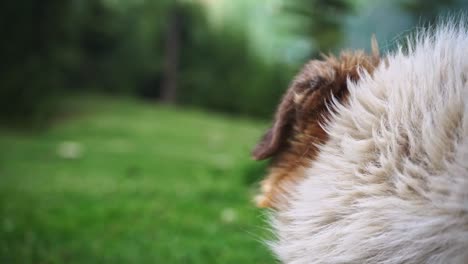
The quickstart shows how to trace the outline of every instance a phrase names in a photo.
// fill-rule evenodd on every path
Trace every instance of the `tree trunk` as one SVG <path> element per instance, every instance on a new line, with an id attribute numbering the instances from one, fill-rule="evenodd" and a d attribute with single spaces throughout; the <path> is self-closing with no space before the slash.
<path id="1" fill-rule="evenodd" d="M 165 50 L 163 76 L 163 80 L 161 92 L 161 97 L 162 101 L 169 104 L 173 104 L 176 102 L 177 90 L 177 84 L 179 60 L 180 38 L 180 13 L 176 5 L 171 11 L 169 16 L 165 42 Z"/>

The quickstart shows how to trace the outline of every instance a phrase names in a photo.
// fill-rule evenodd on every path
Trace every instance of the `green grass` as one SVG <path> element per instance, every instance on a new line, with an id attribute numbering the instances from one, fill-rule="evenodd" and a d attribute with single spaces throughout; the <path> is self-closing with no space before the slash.
<path id="1" fill-rule="evenodd" d="M 40 132 L 21 132 L 2 129 L 0 136 L 0 263 L 273 263 L 273 257 L 260 240 L 268 236 L 264 222 L 264 212 L 255 208 L 251 202 L 255 187 L 254 183 L 262 173 L 262 166 L 254 164 L 249 158 L 249 151 L 265 127 L 264 123 L 227 117 L 190 110 L 183 110 L 121 98 L 94 97 L 76 97 L 65 102 L 72 111 L 65 113 L 47 130 Z M 67 155 L 58 153 L 65 143 L 65 148 L 81 147 L 81 153 Z"/>

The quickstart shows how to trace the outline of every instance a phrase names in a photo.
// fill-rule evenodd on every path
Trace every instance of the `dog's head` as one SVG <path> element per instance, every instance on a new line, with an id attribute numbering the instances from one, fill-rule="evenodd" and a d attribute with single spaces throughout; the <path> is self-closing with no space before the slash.
<path id="1" fill-rule="evenodd" d="M 338 57 L 326 57 L 321 61 L 311 61 L 295 78 L 282 100 L 271 128 L 262 139 L 253 153 L 255 159 L 272 159 L 268 174 L 262 183 L 262 192 L 257 201 L 259 206 L 274 207 L 269 220 L 276 239 L 269 242 L 278 259 L 284 263 L 468 263 L 468 202 L 468 74 L 468 61 L 462 56 L 468 52 L 468 32 L 467 21 L 464 17 L 458 25 L 451 20 L 431 30 L 419 32 L 396 51 L 381 58 L 359 52 L 345 53 Z"/>
<path id="2" fill-rule="evenodd" d="M 270 158 L 272 159 L 268 174 L 261 184 L 261 193 L 256 199 L 257 205 L 261 207 L 279 207 L 284 201 L 295 182 L 301 179 L 304 169 L 309 162 L 313 161 L 317 154 L 319 145 L 325 143 L 327 139 L 327 134 L 323 128 L 331 113 L 330 103 L 335 100 L 343 103 L 348 95 L 347 81 L 357 81 L 361 70 L 371 72 L 379 62 L 378 50 L 375 45 L 373 55 L 368 55 L 361 51 L 353 52 L 344 52 L 338 57 L 324 55 L 323 60 L 313 60 L 306 64 L 293 81 L 283 97 L 276 113 L 272 127 L 264 135 L 253 151 L 253 159 L 260 160 Z"/>

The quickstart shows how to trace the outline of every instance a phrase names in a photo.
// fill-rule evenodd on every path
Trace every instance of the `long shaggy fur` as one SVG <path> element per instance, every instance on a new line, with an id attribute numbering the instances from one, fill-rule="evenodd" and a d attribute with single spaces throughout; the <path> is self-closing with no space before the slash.
<path id="1" fill-rule="evenodd" d="M 305 173 L 305 179 L 296 185 L 288 201 L 288 207 L 273 214 L 273 226 L 278 239 L 270 244 L 280 260 L 286 263 L 382 263 L 386 264 L 407 263 L 468 263 L 468 57 L 468 31 L 463 25 L 454 25 L 449 23 L 430 33 L 424 32 L 419 34 L 403 48 L 388 56 L 371 75 L 362 70 L 360 80 L 356 83 L 348 82 L 349 96 L 346 105 L 335 101 L 334 110 L 325 129 L 329 136 L 328 142 L 319 147 L 318 157 L 310 163 Z"/>

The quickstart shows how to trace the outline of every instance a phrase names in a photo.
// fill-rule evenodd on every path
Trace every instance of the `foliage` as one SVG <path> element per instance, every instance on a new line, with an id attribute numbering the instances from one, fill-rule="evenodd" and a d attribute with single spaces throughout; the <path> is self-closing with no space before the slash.
<path id="1" fill-rule="evenodd" d="M 446 0 L 442 1 L 434 0 L 399 0 L 399 3 L 403 10 L 411 14 L 415 18 L 416 22 L 433 23 L 438 19 L 441 14 L 446 16 L 450 12 L 456 13 L 456 12 L 461 10 L 462 7 L 468 7 L 468 3 L 463 0 Z"/>
<path id="2" fill-rule="evenodd" d="M 50 0 L 38 2 L 30 0 L 24 1 L 3 1 L 0 5 L 0 35 L 3 39 L 0 43 L 0 56 L 2 60 L 0 67 L 0 118 L 10 120 L 20 118 L 36 119 L 52 110 L 50 106 L 51 97 L 59 87 L 59 83 L 62 76 L 60 72 L 63 61 L 61 55 L 67 47 L 67 12 L 69 5 L 69 1 L 57 0 Z"/>
<path id="3" fill-rule="evenodd" d="M 256 58 L 249 49 L 245 35 L 233 34 L 226 32 L 211 32 L 207 30 L 192 31 L 191 41 L 186 41 L 183 50 L 188 52 L 184 54 L 184 59 L 181 66 L 182 70 L 180 103 L 195 105 L 224 112 L 256 116 L 269 117 L 273 111 L 279 97 L 283 92 L 288 84 L 292 71 L 287 65 L 269 64 L 264 63 Z"/>
<path id="4" fill-rule="evenodd" d="M 6 57 L 6 62 L 0 72 L 0 80 L 2 88 L 2 114 L 6 117 L 31 120 L 37 115 L 45 116 L 54 109 L 55 95 L 66 93 L 70 90 L 98 90 L 110 93 L 124 93 L 158 99 L 161 94 L 161 87 L 164 76 L 163 67 L 165 56 L 164 38 L 168 27 L 168 10 L 177 6 L 182 25 L 178 97 L 179 103 L 190 104 L 231 113 L 238 113 L 264 116 L 271 111 L 291 75 L 286 66 L 266 64 L 252 54 L 246 35 L 239 30 L 216 29 L 208 23 L 205 13 L 198 3 L 171 1 L 141 1 L 137 2 L 117 1 L 49 1 L 41 3 L 40 8 L 31 3 L 23 5 L 11 2 L 2 11 L 11 16 L 2 16 L 5 25 L 18 17 L 21 23 L 2 35 L 14 34 L 8 41 L 3 43 L 2 51 Z M 41 10 L 48 10 L 43 14 Z"/>
<path id="5" fill-rule="evenodd" d="M 342 31 L 342 26 L 347 15 L 353 11 L 354 5 L 353 1 L 349 0 L 301 0 L 288 2 L 285 6 L 285 10 L 301 17 L 302 21 L 297 29 L 305 35 L 310 36 L 310 44 L 315 55 L 320 52 L 330 52 L 335 50 L 342 42 L 344 34 Z"/>
<path id="6" fill-rule="evenodd" d="M 341 47 L 346 33 L 343 26 L 348 16 L 360 5 L 370 4 L 364 1 L 340 0 L 279 0 L 259 1 L 241 0 L 237 1 L 223 0 L 214 1 L 186 0 L 133 1 L 119 0 L 48 0 L 39 2 L 27 0 L 23 1 L 5 1 L 0 4 L 0 34 L 4 40 L 0 45 L 0 51 L 3 61 L 0 67 L 0 120 L 23 120 L 43 123 L 44 119 L 56 111 L 56 103 L 60 96 L 71 91 L 85 90 L 145 97 L 158 101 L 167 91 L 166 81 L 170 80 L 178 103 L 229 113 L 264 117 L 269 116 L 294 73 L 306 59 L 317 56 L 319 52 L 332 52 Z M 467 6 L 462 0 L 445 1 L 395 0 L 394 3 L 413 16 L 431 21 L 440 10 Z M 167 45 L 169 36 L 177 36 L 177 47 Z M 176 32 L 172 26 L 171 17 L 175 13 L 179 24 Z M 169 74 L 167 65 L 176 65 Z M 173 59 L 167 54 L 178 54 Z"/>

